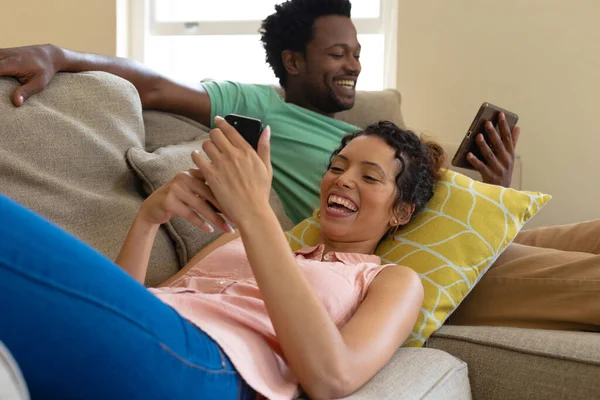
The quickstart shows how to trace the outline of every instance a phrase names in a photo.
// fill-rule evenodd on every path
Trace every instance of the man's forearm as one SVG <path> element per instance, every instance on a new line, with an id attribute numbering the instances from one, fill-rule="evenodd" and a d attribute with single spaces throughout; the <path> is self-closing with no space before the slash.
<path id="1" fill-rule="evenodd" d="M 157 90 L 160 84 L 165 78 L 141 64 L 137 62 L 123 58 L 77 52 L 52 46 L 52 51 L 56 52 L 57 65 L 55 66 L 58 71 L 69 72 L 98 71 L 102 71 L 110 73 L 120 77 L 132 83 L 138 91 L 144 108 L 154 108 L 152 104 L 152 92 Z"/>

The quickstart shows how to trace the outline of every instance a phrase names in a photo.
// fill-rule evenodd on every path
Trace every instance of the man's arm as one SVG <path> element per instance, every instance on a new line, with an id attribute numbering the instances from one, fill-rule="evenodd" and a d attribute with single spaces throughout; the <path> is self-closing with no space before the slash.
<path id="1" fill-rule="evenodd" d="M 132 83 L 138 89 L 143 109 L 153 109 L 175 113 L 190 118 L 208 126 L 210 122 L 211 107 L 209 95 L 202 89 L 193 89 L 170 80 L 162 76 L 137 62 L 121 58 L 81 53 L 60 48 L 53 45 L 37 45 L 32 46 L 4 49 L 0 49 L 0 76 L 12 76 L 19 80 L 23 85 L 13 93 L 13 102 L 17 108 L 32 96 L 44 90 L 55 74 L 61 72 L 104 71 L 121 77 Z"/>

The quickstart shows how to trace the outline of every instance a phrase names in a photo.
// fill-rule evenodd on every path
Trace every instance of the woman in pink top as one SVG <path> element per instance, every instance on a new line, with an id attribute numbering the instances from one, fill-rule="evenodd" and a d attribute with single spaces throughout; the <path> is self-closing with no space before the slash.
<path id="1" fill-rule="evenodd" d="M 373 253 L 381 238 L 405 224 L 430 200 L 445 154 L 437 144 L 421 142 L 416 135 L 389 122 L 380 122 L 343 138 L 322 179 L 320 205 L 322 234 L 319 245 L 293 253 L 269 203 L 271 176 L 269 127 L 263 132 L 257 153 L 224 119 L 217 117 L 209 140 L 202 145 L 210 161 L 197 153 L 191 155 L 198 168 L 182 173 L 148 197 L 141 206 L 116 262 L 123 270 L 56 227 L 5 198 L 0 197 L 0 208 L 5 218 L 1 234 L 10 226 L 10 240 L 0 241 L 0 304 L 12 304 L 0 314 L 0 336 L 20 364 L 33 397 L 102 399 L 109 398 L 192 398 L 215 399 L 264 397 L 283 400 L 297 396 L 299 386 L 311 399 L 347 397 L 374 376 L 408 337 L 416 321 L 424 292 L 418 274 L 403 266 L 383 265 Z M 222 229 L 232 231 L 225 220 L 207 205 L 213 202 L 240 230 L 226 234 L 198 254 L 185 268 L 159 288 L 147 290 L 143 286 L 152 245 L 159 226 L 175 215 L 183 216 L 205 230 L 213 230 L 197 213 Z M 28 226 L 23 232 L 13 227 Z"/>

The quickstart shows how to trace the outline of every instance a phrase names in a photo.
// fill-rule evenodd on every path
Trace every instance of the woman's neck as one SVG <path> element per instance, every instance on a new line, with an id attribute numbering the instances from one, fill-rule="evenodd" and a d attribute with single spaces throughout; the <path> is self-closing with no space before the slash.
<path id="1" fill-rule="evenodd" d="M 332 252 L 351 253 L 374 254 L 378 241 L 370 240 L 365 241 L 349 242 L 343 242 L 332 240 L 322 235 L 321 235 L 319 239 L 319 244 L 324 244 L 324 254 Z"/>

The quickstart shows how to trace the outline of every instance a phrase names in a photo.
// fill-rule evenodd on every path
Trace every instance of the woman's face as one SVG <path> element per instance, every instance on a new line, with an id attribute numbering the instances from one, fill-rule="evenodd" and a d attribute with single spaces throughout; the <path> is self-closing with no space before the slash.
<path id="1" fill-rule="evenodd" d="M 321 183 L 320 216 L 322 234 L 331 240 L 347 242 L 379 241 L 390 227 L 395 216 L 394 207 L 397 192 L 396 177 L 402 165 L 395 155 L 395 151 L 384 140 L 374 136 L 359 136 L 351 141 L 332 161 L 331 166 L 324 176 Z"/>

